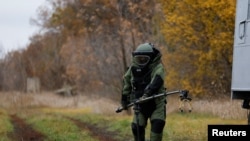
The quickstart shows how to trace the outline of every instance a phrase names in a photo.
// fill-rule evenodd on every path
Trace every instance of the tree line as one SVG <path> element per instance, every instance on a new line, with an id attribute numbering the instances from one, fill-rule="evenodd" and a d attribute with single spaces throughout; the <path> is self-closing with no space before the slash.
<path id="1" fill-rule="evenodd" d="M 205 0 L 207 1 L 191 0 L 116 0 L 112 1 L 102 0 L 48 0 L 49 5 L 38 8 L 37 18 L 32 19 L 32 24 L 40 27 L 40 31 L 34 35 L 30 37 L 30 43 L 25 49 L 8 53 L 1 61 L 0 72 L 0 90 L 5 91 L 12 90 L 25 91 L 27 77 L 38 77 L 41 82 L 41 88 L 44 90 L 53 90 L 61 87 L 64 83 L 77 86 L 78 90 L 92 94 L 102 95 L 118 98 L 120 95 L 122 83 L 122 76 L 130 64 L 131 58 L 131 52 L 140 44 L 146 42 L 150 42 L 160 49 L 163 55 L 163 62 L 167 72 L 166 81 L 166 86 L 168 90 L 179 89 L 189 89 L 192 94 L 197 96 L 212 95 L 230 95 L 233 39 L 235 8 L 235 1 Z"/>

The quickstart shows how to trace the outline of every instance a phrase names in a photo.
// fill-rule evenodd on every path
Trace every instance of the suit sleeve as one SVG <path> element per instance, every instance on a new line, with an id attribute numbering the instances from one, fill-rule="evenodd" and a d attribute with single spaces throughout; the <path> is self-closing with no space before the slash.
<path id="1" fill-rule="evenodd" d="M 149 96 L 150 96 L 157 93 L 161 88 L 164 88 L 164 83 L 165 71 L 162 65 L 160 64 L 159 64 L 152 73 L 152 78 L 150 84 L 148 85 L 147 86 L 144 91 L 144 93 L 148 95 Z"/>
<path id="2" fill-rule="evenodd" d="M 131 66 L 124 75 L 123 78 L 123 84 L 122 91 L 121 102 L 123 105 L 124 101 L 125 103 L 129 103 L 129 99 L 131 92 L 132 88 L 131 79 Z"/>

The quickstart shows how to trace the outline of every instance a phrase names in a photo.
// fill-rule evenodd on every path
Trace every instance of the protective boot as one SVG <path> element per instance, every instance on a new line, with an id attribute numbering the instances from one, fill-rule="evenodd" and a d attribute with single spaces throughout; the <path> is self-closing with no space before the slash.
<path id="1" fill-rule="evenodd" d="M 165 125 L 165 121 L 160 119 L 155 119 L 151 121 L 151 128 L 150 137 L 150 141 L 162 141 L 163 133 L 163 129 Z"/>
<path id="2" fill-rule="evenodd" d="M 133 123 L 132 123 L 131 127 L 132 125 L 132 130 L 134 138 L 134 141 L 145 141 L 145 127 L 143 126 L 139 126 L 139 130 L 137 131 L 137 125 Z M 139 139 L 138 137 L 139 135 Z M 139 131 L 139 134 L 138 132 Z"/>
<path id="3" fill-rule="evenodd" d="M 144 136 L 140 136 L 140 139 L 138 140 L 138 136 L 135 136 L 134 134 L 134 141 L 141 141 L 145 141 L 145 137 Z"/>
<path id="4" fill-rule="evenodd" d="M 157 133 L 151 132 L 150 135 L 150 141 L 162 141 L 163 134 L 161 133 Z"/>

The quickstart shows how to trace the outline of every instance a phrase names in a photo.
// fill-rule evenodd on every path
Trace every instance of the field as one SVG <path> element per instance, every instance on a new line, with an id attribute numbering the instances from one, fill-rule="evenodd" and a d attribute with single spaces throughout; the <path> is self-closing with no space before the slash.
<path id="1" fill-rule="evenodd" d="M 106 98 L 96 97 L 88 97 L 83 94 L 71 97 L 65 97 L 57 95 L 51 92 L 45 92 L 37 94 L 30 94 L 15 92 L 9 92 L 7 93 L 1 93 L 0 106 L 0 141 L 132 141 L 132 136 L 130 126 L 132 115 L 129 115 L 125 112 L 119 113 L 115 113 L 115 111 L 119 105 L 119 103 Z M 173 141 L 207 141 L 207 125 L 212 124 L 247 124 L 247 111 L 241 108 L 241 101 L 233 100 L 229 98 L 204 100 L 193 99 L 192 102 L 193 109 L 191 113 L 185 111 L 181 113 L 178 109 L 178 96 L 168 96 L 167 113 L 167 119 L 164 131 L 164 140 Z M 149 131 L 150 127 L 147 127 L 146 137 L 149 138 Z"/>

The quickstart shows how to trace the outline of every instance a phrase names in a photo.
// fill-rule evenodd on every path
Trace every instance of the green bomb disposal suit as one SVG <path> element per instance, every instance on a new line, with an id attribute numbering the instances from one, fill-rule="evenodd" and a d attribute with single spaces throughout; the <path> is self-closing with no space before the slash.
<path id="1" fill-rule="evenodd" d="M 138 46 L 136 50 L 132 53 L 133 57 L 133 60 L 131 65 L 128 69 L 124 76 L 123 81 L 123 85 L 121 102 L 123 107 L 126 107 L 126 105 L 140 98 L 144 98 L 155 94 L 164 93 L 165 91 L 164 85 L 164 81 L 165 73 L 163 65 L 161 62 L 161 55 L 160 51 L 155 48 L 151 43 L 146 43 Z M 162 141 L 163 131 L 165 125 L 166 113 L 166 95 L 161 97 L 157 98 L 139 104 L 140 109 L 139 116 L 139 135 L 137 128 L 136 115 L 134 115 L 132 125 L 131 123 L 132 132 L 134 136 L 135 141 L 145 141 L 145 129 L 147 124 L 147 120 L 150 119 L 151 129 L 150 137 L 150 141 Z M 140 136 L 140 140 L 138 140 L 138 135 Z"/>

